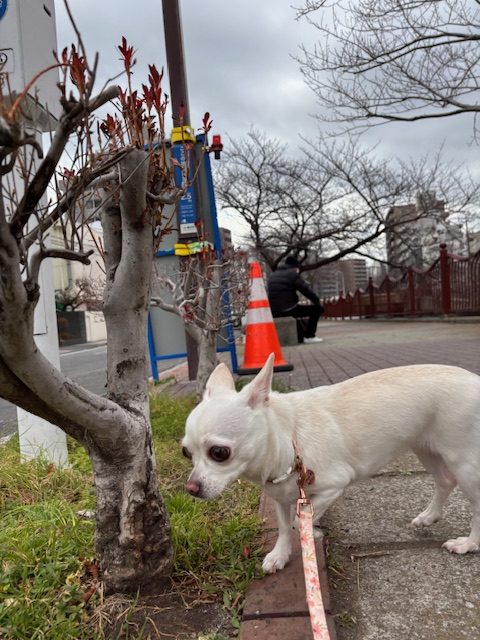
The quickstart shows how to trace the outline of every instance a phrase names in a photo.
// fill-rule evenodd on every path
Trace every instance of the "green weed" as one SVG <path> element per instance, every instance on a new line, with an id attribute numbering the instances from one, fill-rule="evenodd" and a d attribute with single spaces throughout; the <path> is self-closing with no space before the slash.
<path id="1" fill-rule="evenodd" d="M 0 449 L 0 559 L 0 637 L 30 640 L 82 638 L 79 628 L 86 620 L 86 613 L 81 596 L 83 592 L 81 581 L 83 570 L 81 559 L 92 555 L 94 526 L 91 521 L 78 519 L 75 510 L 93 506 L 93 496 L 83 474 L 73 469 L 60 471 L 41 460 L 20 464 L 17 443 L 13 440 Z"/>
<path id="2" fill-rule="evenodd" d="M 108 636 L 109 624 L 101 624 L 100 607 L 100 596 L 94 595 L 86 605 L 82 598 L 86 590 L 84 560 L 94 556 L 94 521 L 78 518 L 77 510 L 95 510 L 91 465 L 86 452 L 75 441 L 69 441 L 69 459 L 71 468 L 60 470 L 41 460 L 19 463 L 18 443 L 13 438 L 6 446 L 0 447 L 0 637 L 9 640 L 101 640 Z M 247 483 L 238 482 L 220 499 L 213 501 L 194 500 L 184 492 L 183 486 L 190 469 L 190 462 L 181 455 L 180 443 L 186 418 L 194 404 L 193 399 L 176 399 L 160 394 L 151 397 L 152 427 L 160 487 L 170 514 L 174 549 L 174 582 L 180 593 L 183 588 L 221 600 L 230 613 L 233 627 L 238 627 L 245 588 L 253 577 L 260 574 L 260 523 L 257 513 L 259 495 L 257 489 Z M 125 637 L 138 640 L 144 635 L 144 630 L 129 623 L 130 611 L 134 611 L 136 604 L 132 599 L 125 609 L 124 629 L 131 629 Z"/>

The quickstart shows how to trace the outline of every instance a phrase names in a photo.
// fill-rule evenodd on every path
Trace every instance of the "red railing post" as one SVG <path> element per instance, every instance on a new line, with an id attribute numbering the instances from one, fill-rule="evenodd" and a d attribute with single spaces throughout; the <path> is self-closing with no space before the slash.
<path id="1" fill-rule="evenodd" d="M 392 315 L 391 298 L 391 282 L 389 276 L 387 275 L 385 279 L 385 283 L 387 302 L 387 315 L 390 316 Z"/>
<path id="2" fill-rule="evenodd" d="M 440 268 L 442 312 L 446 315 L 451 313 L 451 293 L 450 270 L 448 251 L 445 243 L 440 244 Z"/>
<path id="3" fill-rule="evenodd" d="M 353 313 L 353 297 L 350 291 L 347 296 L 348 301 L 349 305 L 349 315 L 350 319 L 352 319 Z"/>
<path id="4" fill-rule="evenodd" d="M 410 266 L 408 269 L 408 285 L 410 305 L 410 313 L 415 316 L 416 310 L 415 287 L 415 282 L 413 269 Z"/>
<path id="5" fill-rule="evenodd" d="M 362 311 L 361 296 L 362 294 L 360 289 L 358 287 L 354 295 L 356 297 L 358 309 L 358 316 L 361 320 L 362 316 Z"/>
<path id="6" fill-rule="evenodd" d="M 375 301 L 374 294 L 374 288 L 373 281 L 372 277 L 369 277 L 368 285 L 369 299 L 371 315 L 371 317 L 375 317 L 376 315 Z"/>

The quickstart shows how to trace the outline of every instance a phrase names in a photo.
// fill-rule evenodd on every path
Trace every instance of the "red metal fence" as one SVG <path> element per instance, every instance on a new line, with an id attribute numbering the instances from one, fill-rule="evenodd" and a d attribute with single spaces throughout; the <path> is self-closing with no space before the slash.
<path id="1" fill-rule="evenodd" d="M 449 314 L 460 315 L 480 314 L 480 252 L 470 257 L 465 257 L 449 254 L 446 245 L 441 244 L 439 257 L 425 272 L 411 266 L 398 280 L 387 276 L 379 286 L 374 284 L 370 279 L 366 290 L 358 289 L 353 293 L 342 294 L 339 298 L 322 301 L 325 309 L 324 318 L 370 317 L 386 316 L 445 315 Z"/>

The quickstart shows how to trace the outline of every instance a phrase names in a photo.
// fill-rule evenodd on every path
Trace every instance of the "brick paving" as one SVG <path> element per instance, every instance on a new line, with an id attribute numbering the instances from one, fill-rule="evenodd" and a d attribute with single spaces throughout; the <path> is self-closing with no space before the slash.
<path id="1" fill-rule="evenodd" d="M 405 529 L 405 518 L 416 515 L 409 501 L 413 494 L 423 502 L 431 492 L 428 477 L 413 456 L 388 469 L 378 477 L 349 489 L 327 512 L 325 517 L 328 533 L 325 541 L 329 552 L 330 569 L 326 572 L 325 545 L 317 545 L 319 563 L 332 640 L 402 640 L 480 637 L 480 622 L 476 613 L 480 587 L 478 556 L 455 557 L 438 550 L 442 540 L 451 537 L 449 519 L 424 531 L 413 533 Z M 480 320 L 462 319 L 456 322 L 364 321 L 322 321 L 316 334 L 325 338 L 323 343 L 282 348 L 284 358 L 295 366 L 292 372 L 275 374 L 276 379 L 294 389 L 305 389 L 335 383 L 369 371 L 408 364 L 439 363 L 460 366 L 480 374 Z M 240 640 L 265 640 L 275 638 L 312 639 L 304 597 L 300 555 L 297 549 L 288 568 L 274 576 L 268 576 L 252 584 L 247 595 Z M 446 515 L 466 527 L 468 508 L 460 495 L 452 500 Z M 262 505 L 267 535 L 266 551 L 271 544 L 275 522 L 265 500 Z M 360 522 L 361 540 L 352 540 L 352 523 Z M 449 570 L 456 576 L 454 583 L 443 577 Z M 438 603 L 440 614 L 432 611 L 432 600 Z M 422 579 L 412 581 L 410 571 L 416 572 Z M 455 580 L 462 584 L 461 598 L 455 586 Z M 390 590 L 390 600 L 384 598 L 387 586 Z M 436 574 L 431 566 L 440 567 Z M 378 502 L 372 504 L 373 495 Z"/>
<path id="2" fill-rule="evenodd" d="M 376 477 L 348 488 L 344 495 L 327 512 L 321 522 L 327 533 L 323 544 L 317 543 L 319 570 L 332 640 L 456 640 L 480 637 L 480 559 L 479 555 L 453 556 L 440 549 L 441 543 L 468 527 L 470 511 L 461 494 L 454 492 L 447 507 L 445 520 L 424 530 L 408 530 L 407 523 L 424 505 L 432 490 L 431 481 L 415 457 L 411 455 L 391 465 Z M 295 366 L 293 372 L 275 373 L 275 379 L 284 385 L 297 390 L 335 383 L 369 371 L 408 364 L 437 363 L 461 366 L 480 375 L 480 318 L 459 318 L 441 321 L 366 321 L 320 321 L 317 334 L 325 339 L 323 343 L 282 348 L 284 358 Z M 296 540 L 292 560 L 282 572 L 252 583 L 247 594 L 239 640 L 308 640 L 312 638 L 305 599 L 299 544 Z M 265 524 L 265 552 L 273 545 L 275 524 L 271 506 L 264 497 L 260 508 Z M 194 383 L 187 381 L 180 369 L 171 392 L 179 394 L 193 391 Z M 241 346 L 238 354 L 240 364 L 243 356 Z M 222 353 L 221 359 L 229 364 L 228 357 Z"/>
<path id="3" fill-rule="evenodd" d="M 290 384 L 294 389 L 303 389 L 335 383 L 366 372 L 389 367 L 412 364 L 435 363 L 457 365 L 480 374 L 480 323 L 468 321 L 464 323 L 433 322 L 345 321 L 325 321 L 320 323 L 317 334 L 324 338 L 324 343 L 283 348 L 283 354 L 287 361 L 294 365 L 294 372 L 290 373 L 275 374 L 286 384 Z"/>

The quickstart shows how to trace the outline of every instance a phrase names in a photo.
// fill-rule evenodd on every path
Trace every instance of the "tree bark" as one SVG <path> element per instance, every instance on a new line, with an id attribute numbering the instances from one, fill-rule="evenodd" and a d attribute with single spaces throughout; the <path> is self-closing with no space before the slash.
<path id="1" fill-rule="evenodd" d="M 108 333 L 107 345 L 108 389 L 107 398 L 99 397 L 69 379 L 42 355 L 33 339 L 33 317 L 38 298 L 37 268 L 23 281 L 19 267 L 21 260 L 17 243 L 9 228 L 1 198 L 0 206 L 0 395 L 51 421 L 84 445 L 92 460 L 97 497 L 96 520 L 96 553 L 107 592 L 127 592 L 146 587 L 155 588 L 170 573 L 172 562 L 169 521 L 157 483 L 150 422 L 147 380 L 147 320 L 150 293 L 151 265 L 154 244 L 152 223 L 146 210 L 146 196 L 149 165 L 147 154 L 141 150 L 131 150 L 119 163 L 121 181 L 119 203 L 108 203 L 108 212 L 105 216 L 107 259 L 107 280 L 104 312 Z"/>
<path id="2" fill-rule="evenodd" d="M 196 382 L 196 394 L 198 398 L 201 398 L 205 389 L 206 383 L 210 375 L 218 363 L 216 351 L 218 331 L 207 331 L 202 333 L 200 340 L 198 344 L 199 364 Z"/>
<path id="3" fill-rule="evenodd" d="M 108 591 L 115 592 L 131 591 L 149 585 L 149 590 L 169 575 L 172 564 L 169 519 L 157 483 L 149 413 L 147 359 L 147 323 L 150 295 L 153 248 L 153 227 L 146 214 L 146 196 L 149 165 L 147 154 L 140 150 L 133 150 L 119 162 L 121 186 L 119 204 L 108 203 L 102 220 L 106 243 L 110 250 L 106 258 L 107 276 L 104 309 L 107 332 L 107 394 L 109 399 L 124 408 L 130 419 L 122 436 L 123 452 L 110 457 L 108 450 L 91 451 L 97 497 L 97 526 L 96 549 L 103 578 Z"/>
<path id="4" fill-rule="evenodd" d="M 161 588 L 171 571 L 172 563 L 172 552 L 170 540 L 170 526 L 168 516 L 158 489 L 150 423 L 145 420 L 137 420 L 132 427 L 132 436 L 127 443 L 128 455 L 122 459 L 110 458 L 96 451 L 89 451 L 93 466 L 97 500 L 96 515 L 96 554 L 107 592 L 130 592 L 146 588 L 150 591 Z"/>
<path id="5" fill-rule="evenodd" d="M 199 358 L 199 369 L 197 373 L 196 393 L 199 399 L 203 394 L 207 380 L 218 362 L 216 352 L 218 334 L 221 329 L 221 320 L 219 323 L 219 310 L 222 305 L 222 265 L 219 259 L 212 266 L 211 275 L 206 290 L 206 297 L 204 315 L 204 326 L 200 333 L 200 340 L 198 344 Z"/>

